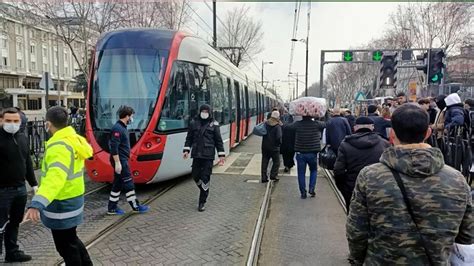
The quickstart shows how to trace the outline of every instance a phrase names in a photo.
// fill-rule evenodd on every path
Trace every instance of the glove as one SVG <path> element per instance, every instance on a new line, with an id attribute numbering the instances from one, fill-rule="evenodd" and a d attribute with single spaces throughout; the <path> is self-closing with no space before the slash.
<path id="1" fill-rule="evenodd" d="M 120 162 L 115 162 L 115 173 L 120 174 L 122 171 L 122 166 Z"/>
<path id="2" fill-rule="evenodd" d="M 36 195 L 38 190 L 38 186 L 33 186 L 32 188 L 35 195 Z"/>

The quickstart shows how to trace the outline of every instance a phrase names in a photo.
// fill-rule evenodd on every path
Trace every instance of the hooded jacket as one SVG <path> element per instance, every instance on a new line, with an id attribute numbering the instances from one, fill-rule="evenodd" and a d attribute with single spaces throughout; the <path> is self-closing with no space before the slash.
<path id="1" fill-rule="evenodd" d="M 379 162 L 381 156 L 385 148 L 390 147 L 389 143 L 378 134 L 378 133 L 363 129 L 358 131 L 354 134 L 346 137 L 339 147 L 337 158 L 334 167 L 334 176 L 339 189 L 351 194 L 354 188 L 357 177 L 360 171 L 366 166 Z"/>
<path id="2" fill-rule="evenodd" d="M 464 110 L 463 105 L 459 96 L 456 92 L 447 96 L 444 101 L 445 101 L 447 108 L 445 115 L 445 121 L 444 126 L 446 129 L 450 129 L 451 127 L 464 125 Z"/>
<path id="3" fill-rule="evenodd" d="M 37 186 L 38 184 L 35 177 L 32 162 L 30 155 L 30 151 L 27 137 L 20 132 L 13 134 L 6 132 L 0 125 L 0 168 L 2 172 L 0 176 L 0 188 L 5 187 L 17 187 L 25 185 L 25 178 L 31 186 Z"/>
<path id="4" fill-rule="evenodd" d="M 84 192 L 84 161 L 93 155 L 92 147 L 87 143 L 86 139 L 77 134 L 73 128 L 69 126 L 56 132 L 45 144 L 46 148 L 42 166 L 42 174 L 38 191 L 32 200 L 30 207 L 35 208 L 41 211 L 41 219 L 44 225 L 51 229 L 61 230 L 71 228 L 77 226 L 81 223 L 83 218 Z"/>
<path id="5" fill-rule="evenodd" d="M 185 147 L 183 148 L 183 152 L 191 152 L 191 157 L 193 158 L 213 160 L 215 159 L 215 151 L 217 150 L 219 157 L 225 157 L 225 152 L 223 142 L 220 131 L 219 123 L 212 118 L 212 111 L 209 105 L 202 105 L 200 108 L 200 112 L 206 109 L 209 113 L 209 117 L 206 119 L 202 119 L 199 113 L 192 121 L 189 126 L 185 142 Z"/>
<path id="6" fill-rule="evenodd" d="M 267 128 L 267 133 L 262 139 L 262 150 L 270 152 L 275 151 L 279 151 L 281 143 L 282 143 L 282 127 L 280 124 L 280 120 L 272 117 L 265 122 L 266 130 Z"/>
<path id="7" fill-rule="evenodd" d="M 392 147 L 384 150 L 379 163 L 363 168 L 357 179 L 346 226 L 346 232 L 351 256 L 357 264 L 376 265 L 428 265 L 428 260 L 422 245 L 416 228 L 408 212 L 401 192 L 390 169 L 397 171 L 400 175 L 405 187 L 421 234 L 426 244 L 429 255 L 435 265 L 448 265 L 448 258 L 454 242 L 468 245 L 474 242 L 474 219 L 472 211 L 472 200 L 469 187 L 465 179 L 460 172 L 444 164 L 443 156 L 439 148 L 433 148 L 426 144 L 409 145 Z"/>

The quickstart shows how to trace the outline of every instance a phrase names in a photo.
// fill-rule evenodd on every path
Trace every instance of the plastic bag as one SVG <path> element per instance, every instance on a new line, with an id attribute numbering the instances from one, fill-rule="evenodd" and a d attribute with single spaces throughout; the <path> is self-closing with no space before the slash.
<path id="1" fill-rule="evenodd" d="M 290 103 L 289 108 L 289 112 L 291 115 L 304 116 L 318 117 L 322 117 L 326 114 L 327 108 L 326 99 L 322 98 L 312 97 L 303 97 L 295 100 Z"/>
<path id="2" fill-rule="evenodd" d="M 452 266 L 463 266 L 474 265 L 474 244 L 470 245 L 464 245 L 455 243 L 452 250 L 450 257 L 450 262 Z"/>

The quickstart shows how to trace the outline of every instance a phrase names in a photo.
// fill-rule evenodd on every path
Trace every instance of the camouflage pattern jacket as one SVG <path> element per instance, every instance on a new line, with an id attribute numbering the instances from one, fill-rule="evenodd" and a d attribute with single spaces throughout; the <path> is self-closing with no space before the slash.
<path id="1" fill-rule="evenodd" d="M 472 202 L 469 186 L 461 173 L 445 165 L 441 151 L 426 144 L 414 144 L 387 148 L 382 155 L 379 163 L 364 168 L 358 176 L 350 207 L 346 228 L 346 233 L 349 244 L 351 258 L 359 265 L 428 265 L 429 263 L 415 226 L 408 212 L 401 192 L 389 168 L 399 172 L 415 215 L 415 219 L 426 243 L 429 254 L 435 265 L 448 265 L 449 254 L 454 242 L 462 244 L 472 244 L 474 237 Z"/>

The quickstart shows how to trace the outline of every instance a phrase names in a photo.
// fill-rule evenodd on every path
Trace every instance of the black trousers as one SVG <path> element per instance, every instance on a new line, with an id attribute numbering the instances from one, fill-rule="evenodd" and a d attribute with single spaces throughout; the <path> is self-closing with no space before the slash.
<path id="1" fill-rule="evenodd" d="M 121 192 L 125 193 L 127 200 L 132 208 L 135 209 L 138 207 L 139 203 L 136 196 L 132 175 L 130 170 L 129 165 L 127 160 L 120 160 L 122 166 L 122 170 L 120 174 L 115 173 L 115 162 L 112 158 L 110 161 L 113 169 L 114 169 L 114 179 L 112 184 L 112 188 L 110 194 L 108 206 L 108 210 L 111 211 L 116 209 L 118 205 L 118 200 L 119 202 Z"/>
<path id="2" fill-rule="evenodd" d="M 51 230 L 56 248 L 58 252 L 64 260 L 64 261 L 67 266 L 71 265 L 78 266 L 89 265 L 93 265 L 86 248 L 82 242 L 77 236 L 76 227 L 62 230 Z"/>
<path id="3" fill-rule="evenodd" d="M 0 188 L 0 255 L 3 251 L 2 244 L 4 240 L 5 246 L 6 254 L 13 254 L 19 250 L 17 242 L 20 221 L 22 221 L 27 200 L 27 192 L 25 186 L 16 187 Z"/>
<path id="4" fill-rule="evenodd" d="M 200 190 L 199 203 L 206 203 L 209 193 L 210 179 L 212 172 L 213 160 L 208 159 L 204 159 L 194 158 L 192 165 L 192 176 L 197 185 Z"/>
<path id="5" fill-rule="evenodd" d="M 281 152 L 283 158 L 283 162 L 284 166 L 288 168 L 292 168 L 295 165 L 294 160 L 295 152 L 293 151 L 290 152 L 286 151 L 285 152 Z"/>
<path id="6" fill-rule="evenodd" d="M 271 151 L 262 150 L 262 160 L 261 165 L 262 181 L 267 181 L 268 179 L 268 167 L 270 159 L 272 160 L 272 167 L 270 171 L 270 178 L 273 179 L 277 177 L 280 164 L 280 154 L 279 150 Z"/>

